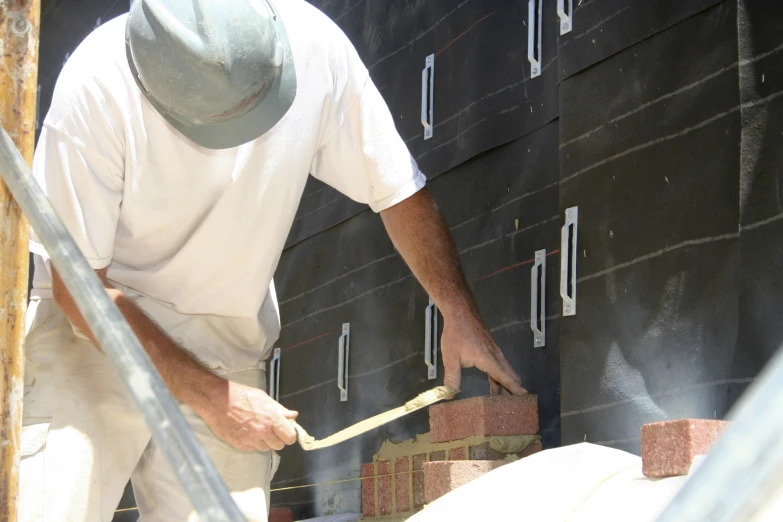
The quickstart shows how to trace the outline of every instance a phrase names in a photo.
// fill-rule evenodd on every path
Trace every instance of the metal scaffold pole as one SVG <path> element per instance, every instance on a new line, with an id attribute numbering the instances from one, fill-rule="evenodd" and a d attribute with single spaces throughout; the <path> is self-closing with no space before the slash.
<path id="1" fill-rule="evenodd" d="M 50 257 L 67 290 L 74 300 L 88 326 L 136 403 L 150 430 L 152 437 L 165 456 L 203 522 L 241 522 L 246 520 L 235 503 L 212 461 L 197 438 L 143 347 L 120 311 L 107 294 L 106 289 L 82 253 L 48 198 L 34 179 L 32 173 L 5 130 L 0 127 L 0 173 Z M 21 406 L 22 384 L 20 380 L 17 407 Z M 9 477 L 16 480 L 15 470 L 10 470 Z"/>
<path id="2" fill-rule="evenodd" d="M 4 183 L 0 178 L 0 522 L 13 522 L 17 520 L 17 507 L 24 370 L 24 356 L 23 345 L 28 278 L 28 226 L 22 212 Z M 40 0 L 0 0 L 0 107 L 0 124 L 9 131 L 11 138 L 29 166 L 32 160 L 35 136 Z"/>
<path id="3" fill-rule="evenodd" d="M 18 518 L 19 467 L 24 375 L 24 356 L 23 345 L 28 278 L 28 225 L 23 216 L 24 212 L 91 330 L 133 398 L 151 431 L 152 437 L 162 450 L 203 522 L 240 522 L 246 519 L 238 508 L 214 465 L 188 424 L 182 412 L 135 335 L 91 268 L 43 191 L 34 180 L 30 168 L 34 145 L 40 0 L 0 0 L 0 84 L 2 100 L 0 127 L 0 522 L 16 522 Z"/>

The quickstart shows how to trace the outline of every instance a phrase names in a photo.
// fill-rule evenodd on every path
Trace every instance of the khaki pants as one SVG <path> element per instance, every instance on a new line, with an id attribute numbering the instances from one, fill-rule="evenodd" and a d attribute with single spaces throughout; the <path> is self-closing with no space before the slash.
<path id="1" fill-rule="evenodd" d="M 141 520 L 145 522 L 170 522 L 198 520 L 186 495 L 154 441 L 142 417 L 107 358 L 89 342 L 75 335 L 65 316 L 51 299 L 31 301 L 28 318 L 20 484 L 20 522 L 74 522 L 111 521 L 129 477 L 132 482 Z M 270 483 L 279 463 L 279 457 L 273 452 L 240 452 L 221 442 L 187 406 L 182 411 L 223 478 L 242 511 L 251 521 L 267 522 Z M 227 379 L 262 388 L 266 385 L 263 370 L 253 369 L 218 373 Z"/>

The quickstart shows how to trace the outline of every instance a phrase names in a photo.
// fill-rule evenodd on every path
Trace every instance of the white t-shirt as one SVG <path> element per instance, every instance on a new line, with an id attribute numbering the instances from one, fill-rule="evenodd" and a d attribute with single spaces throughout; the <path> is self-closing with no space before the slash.
<path id="1" fill-rule="evenodd" d="M 378 213 L 422 189 L 426 181 L 397 132 L 390 112 L 349 40 L 333 22 L 304 0 L 279 0 L 275 3 L 287 28 L 296 68 L 298 90 L 293 106 L 273 129 L 254 141 L 232 149 L 212 150 L 198 146 L 177 132 L 148 103 L 133 80 L 126 60 L 124 38 L 125 14 L 105 24 L 89 35 L 68 60 L 57 82 L 51 107 L 44 121 L 34 160 L 33 172 L 93 268 L 109 267 L 108 278 L 122 288 L 171 336 L 208 366 L 234 369 L 250 367 L 265 358 L 279 334 L 280 322 L 272 279 L 309 173 Z M 48 255 L 33 236 L 30 250 L 38 256 L 33 297 L 51 297 L 51 280 L 41 261 Z"/>

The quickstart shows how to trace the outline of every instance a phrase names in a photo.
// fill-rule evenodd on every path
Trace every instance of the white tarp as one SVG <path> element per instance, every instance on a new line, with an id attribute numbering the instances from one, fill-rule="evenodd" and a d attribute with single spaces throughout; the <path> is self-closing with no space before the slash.
<path id="1" fill-rule="evenodd" d="M 585 443 L 544 451 L 499 468 L 443 496 L 409 519 L 408 522 L 474 521 L 510 522 L 514 521 L 557 522 L 563 521 L 576 522 L 652 522 L 686 481 L 688 476 L 659 479 L 649 479 L 643 476 L 641 458 L 626 452 L 598 445 Z M 783 513 L 768 512 L 762 520 L 781 522 Z"/>

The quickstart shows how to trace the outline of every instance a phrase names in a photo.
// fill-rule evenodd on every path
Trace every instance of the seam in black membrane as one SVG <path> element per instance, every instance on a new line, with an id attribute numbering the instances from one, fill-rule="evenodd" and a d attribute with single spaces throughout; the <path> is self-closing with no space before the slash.
<path id="1" fill-rule="evenodd" d="M 561 178 L 560 183 L 562 185 L 587 172 L 633 153 L 637 152 L 670 140 L 689 134 L 694 131 L 707 126 L 745 108 L 749 108 L 764 104 L 783 95 L 783 91 L 780 91 L 764 98 L 740 104 L 728 110 L 717 114 L 692 126 L 670 134 L 630 148 L 581 169 L 568 176 Z"/>
<path id="2" fill-rule="evenodd" d="M 432 31 L 447 18 L 466 4 L 472 0 L 465 0 L 459 4 L 431 26 L 423 32 L 419 34 L 407 43 L 397 49 L 375 61 L 375 62 L 367 68 L 371 70 L 378 65 L 389 58 L 397 54 L 403 50 L 412 46 L 417 41 Z"/>
<path id="3" fill-rule="evenodd" d="M 527 319 L 525 320 L 518 320 L 512 321 L 490 328 L 491 333 L 518 326 L 523 327 L 530 324 L 531 320 Z M 555 314 L 545 317 L 546 321 L 557 319 L 562 316 L 559 314 Z"/>
<path id="4" fill-rule="evenodd" d="M 332 199 L 326 203 L 304 214 L 298 216 L 294 219 L 293 223 L 295 223 L 310 215 L 323 209 L 334 203 L 342 200 L 348 197 L 341 193 L 340 193 L 338 197 Z"/>
<path id="5" fill-rule="evenodd" d="M 621 263 L 595 273 L 581 277 L 576 282 L 580 283 L 591 280 L 628 267 L 660 256 L 669 252 L 683 248 L 714 242 L 738 238 L 740 232 L 734 232 L 726 234 L 718 235 L 704 238 L 688 240 L 655 251 L 639 257 L 627 262 Z"/>
<path id="6" fill-rule="evenodd" d="M 505 238 L 509 238 L 521 233 L 531 230 L 550 222 L 558 220 L 560 216 L 554 216 L 514 231 L 471 246 L 461 250 L 457 253 L 460 255 L 483 247 L 501 240 Z"/>
<path id="7" fill-rule="evenodd" d="M 396 252 L 373 260 L 318 285 L 304 292 L 277 302 L 280 306 L 284 305 L 349 276 L 377 263 L 397 257 L 400 257 Z M 479 219 L 487 216 L 508 206 L 521 200 L 548 190 L 558 185 L 556 181 L 541 188 L 515 197 L 498 206 L 470 218 L 469 219 L 449 228 L 451 232 Z M 509 237 L 536 227 L 542 223 L 537 223 L 532 225 L 510 233 L 505 235 Z M 556 220 L 557 216 L 544 221 L 549 222 Z M 560 251 L 556 251 L 547 253 L 548 257 Z M 491 243 L 502 238 L 502 236 L 491 240 Z M 479 280 L 489 276 L 485 276 L 478 279 Z M 528 260 L 524 262 L 532 262 L 532 260 Z M 489 242 L 484 242 L 481 246 Z M 469 250 L 474 247 L 468 247 Z M 502 270 L 510 268 L 506 267 Z"/>
<path id="8" fill-rule="evenodd" d="M 574 138 L 568 140 L 560 144 L 560 149 L 563 149 L 578 141 L 588 138 L 593 134 L 632 115 L 636 114 L 654 105 L 688 91 L 705 82 L 713 79 L 725 73 L 736 69 L 738 62 L 732 64 L 706 76 L 698 80 L 652 100 L 641 105 L 632 110 L 614 118 Z"/>
<path id="9" fill-rule="evenodd" d="M 643 104 L 632 110 L 614 118 L 601 125 L 574 138 L 568 140 L 560 144 L 560 148 L 562 149 L 576 142 L 586 138 L 598 131 L 631 115 L 636 114 L 649 107 L 656 104 L 674 97 L 718 76 L 734 69 L 738 66 L 745 66 L 777 53 L 783 50 L 783 44 L 775 49 L 754 57 L 735 62 L 696 81 L 679 88 L 667 94 L 661 96 Z"/>
<path id="10" fill-rule="evenodd" d="M 516 107 L 507 108 L 482 119 L 474 123 L 459 133 L 451 139 L 432 148 L 427 150 L 414 158 L 418 160 L 439 149 L 456 141 L 466 134 L 475 127 L 483 123 L 493 117 L 498 116 L 518 109 L 522 106 L 514 106 Z M 554 117 L 539 127 L 521 136 L 516 137 L 485 150 L 478 150 L 473 157 L 492 149 L 524 137 L 539 130 L 553 121 L 555 121 L 559 117 Z M 434 176 L 428 179 L 433 179 L 436 177 L 446 173 L 447 171 Z"/>
<path id="11" fill-rule="evenodd" d="M 343 18 L 360 5 L 364 3 L 366 1 L 364 0 L 357 0 L 357 2 L 346 10 L 342 12 L 339 16 L 333 19 L 335 23 L 342 19 Z"/>
<path id="12" fill-rule="evenodd" d="M 559 83 L 575 75 L 583 72 L 618 54 L 660 34 L 682 23 L 711 9 L 717 8 L 726 0 L 715 0 L 715 2 L 701 8 L 687 15 L 683 18 L 674 22 L 670 22 L 652 33 L 642 38 L 632 41 L 621 48 L 597 59 L 595 61 L 587 60 L 587 65 L 579 66 L 575 67 L 575 70 L 565 73 L 559 78 Z M 563 49 L 571 39 L 565 39 L 561 41 L 558 39 L 558 49 Z M 591 0 L 581 5 L 582 9 L 596 0 Z M 573 9 L 576 12 L 576 8 L 581 6 L 577 6 Z M 578 18 L 576 13 L 574 19 Z"/>
<path id="13" fill-rule="evenodd" d="M 753 63 L 772 55 L 777 53 L 783 50 L 783 45 L 782 45 L 759 55 L 755 55 L 750 58 L 746 59 L 742 59 L 738 62 L 740 66 L 745 66 Z"/>
<path id="14" fill-rule="evenodd" d="M 478 156 L 509 144 L 509 143 L 529 137 L 533 134 L 541 130 L 559 119 L 558 115 L 538 127 L 522 135 L 512 138 L 507 141 L 489 147 L 483 150 L 478 150 L 473 157 L 466 159 L 465 162 L 473 160 Z M 363 209 L 356 212 L 333 224 L 304 237 L 284 247 L 284 252 L 305 241 L 317 235 L 333 228 L 363 213 L 373 211 L 366 205 Z M 427 178 L 427 183 L 431 182 L 435 179 L 450 173 L 454 169 L 451 169 Z M 350 199 L 346 197 L 340 199 Z"/>
<path id="15" fill-rule="evenodd" d="M 468 111 L 476 105 L 496 95 L 519 86 L 523 85 L 532 79 L 528 77 L 512 83 L 484 95 L 480 98 L 471 102 L 456 113 L 446 118 L 439 121 L 434 125 L 436 129 L 450 122 L 464 113 Z M 417 131 L 417 134 L 405 139 L 406 144 L 416 139 L 421 137 L 421 133 Z M 556 56 L 542 67 L 542 72 L 558 60 Z M 547 122 L 537 129 L 530 132 L 534 132 L 557 118 L 552 118 L 554 119 Z M 528 133 L 515 139 L 521 138 L 531 133 Z"/>
<path id="16" fill-rule="evenodd" d="M 753 382 L 753 378 L 734 378 L 730 379 L 724 379 L 693 384 L 657 393 L 630 398 L 580 409 L 563 412 L 560 413 L 561 418 L 584 414 L 602 410 L 626 404 L 634 403 L 640 400 L 654 399 L 669 396 L 677 395 L 681 393 L 697 389 L 722 385 L 727 384 L 741 384 Z"/>
<path id="17" fill-rule="evenodd" d="M 485 212 L 479 214 L 449 228 L 451 232 L 479 219 L 487 216 L 494 212 L 498 211 L 505 207 L 528 197 L 538 194 L 558 185 L 558 183 L 554 182 L 536 190 L 517 196 L 506 202 Z"/>
<path id="18" fill-rule="evenodd" d="M 783 213 L 779 213 L 779 214 L 763 220 L 750 224 L 751 225 L 740 226 L 740 231 L 752 230 L 757 228 L 762 227 L 778 220 L 783 219 Z"/>
<path id="19" fill-rule="evenodd" d="M 380 262 L 394 258 L 399 256 L 396 252 L 395 253 L 375 259 L 363 265 L 353 269 L 325 282 L 316 286 L 311 289 L 297 295 L 278 302 L 280 306 L 286 304 L 331 284 L 350 275 L 357 273 L 365 268 Z"/>
<path id="20" fill-rule="evenodd" d="M 496 13 L 496 11 L 492 11 L 481 18 L 475 22 L 464 31 L 457 36 L 451 40 L 443 47 L 438 51 L 435 54 L 436 57 L 443 53 L 446 49 L 459 40 L 467 34 L 479 24 L 490 17 Z"/>
<path id="21" fill-rule="evenodd" d="M 623 157 L 673 139 L 684 136 L 718 121 L 740 110 L 740 105 L 725 111 L 717 114 L 692 126 L 667 135 L 630 148 L 599 161 L 577 171 L 572 174 L 561 179 L 560 184 L 563 185 L 584 174 L 601 166 L 605 165 Z"/>
<path id="22" fill-rule="evenodd" d="M 355 301 L 380 290 L 382 290 L 407 280 L 413 278 L 413 274 L 409 274 L 393 281 L 373 288 L 342 302 L 310 312 L 297 319 L 294 320 L 281 326 L 281 328 L 285 328 L 291 326 L 314 316 L 340 307 Z"/>
<path id="23" fill-rule="evenodd" d="M 374 369 L 354 374 L 353 375 L 349 374 L 347 379 L 354 379 L 366 377 L 383 371 L 413 358 L 419 357 L 423 358 L 423 351 L 409 354 L 401 358 Z M 332 377 L 331 379 L 285 394 L 281 394 L 280 398 L 288 398 L 308 392 L 327 385 L 336 383 L 337 379 Z"/>
<path id="24" fill-rule="evenodd" d="M 618 16 L 623 12 L 631 8 L 631 6 L 626 6 L 621 9 L 615 12 L 614 13 L 583 32 L 573 36 L 570 40 L 565 41 L 558 47 L 561 49 L 568 45 L 568 44 L 585 36 L 589 34 L 595 30 L 599 28 L 611 20 Z"/>

